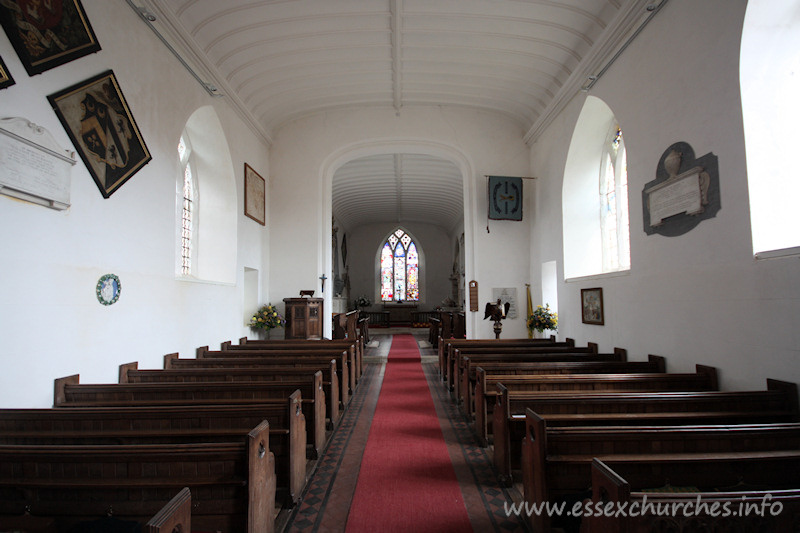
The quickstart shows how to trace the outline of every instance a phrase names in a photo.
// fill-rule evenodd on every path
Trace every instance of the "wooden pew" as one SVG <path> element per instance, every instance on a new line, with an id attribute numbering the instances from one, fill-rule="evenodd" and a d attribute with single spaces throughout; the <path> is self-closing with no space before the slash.
<path id="1" fill-rule="evenodd" d="M 338 423 L 340 416 L 340 383 L 335 360 L 331 360 L 327 368 L 316 365 L 302 367 L 290 366 L 260 366 L 254 367 L 204 366 L 205 360 L 191 359 L 195 363 L 181 367 L 166 368 L 166 358 L 164 370 L 138 370 L 138 362 L 124 364 L 119 366 L 119 383 L 138 383 L 157 382 L 162 380 L 182 382 L 229 381 L 281 381 L 297 379 L 301 377 L 314 375 L 318 371 L 322 372 L 322 383 L 326 400 L 326 412 L 329 416 L 328 429 L 332 429 Z M 171 365 L 179 359 L 171 355 L 169 364 Z"/>
<path id="2" fill-rule="evenodd" d="M 474 391 L 477 378 L 476 367 L 481 367 L 487 375 L 500 374 L 566 374 L 581 373 L 666 372 L 666 364 L 663 357 L 650 355 L 646 361 L 627 362 L 627 351 L 617 348 L 613 354 L 583 354 L 579 356 L 569 354 L 547 361 L 539 357 L 533 360 L 526 358 L 522 360 L 492 359 L 479 356 L 474 362 L 471 355 L 461 357 L 460 384 L 456 390 L 459 403 L 467 402 L 465 411 L 473 413 Z"/>
<path id="3" fill-rule="evenodd" d="M 298 357 L 288 354 L 279 355 L 247 352 L 243 351 L 225 351 L 222 357 L 202 357 L 195 359 L 180 359 L 177 353 L 164 355 L 164 369 L 195 367 L 198 363 L 190 363 L 196 361 L 202 362 L 204 367 L 226 368 L 275 367 L 289 366 L 301 368 L 317 367 L 320 371 L 328 367 L 331 359 L 336 360 L 336 369 L 340 380 L 339 389 L 341 400 L 341 409 L 345 409 L 351 398 L 349 357 L 346 351 L 337 352 L 333 355 L 307 356 Z M 213 352 L 217 354 L 224 352 Z"/>
<path id="4" fill-rule="evenodd" d="M 755 425 L 615 427 L 569 427 L 547 428 L 545 420 L 528 409 L 522 453 L 522 471 L 524 498 L 526 502 L 556 502 L 574 498 L 583 499 L 591 483 L 591 467 L 594 457 L 604 461 L 634 461 L 657 457 L 665 458 L 671 454 L 680 455 L 682 459 L 694 459 L 695 469 L 705 460 L 725 457 L 729 460 L 756 460 L 764 457 L 779 458 L 787 455 L 800 456 L 800 424 L 771 424 Z M 548 516 L 532 516 L 533 531 L 549 531 Z"/>
<path id="5" fill-rule="evenodd" d="M 322 384 L 322 373 L 318 372 L 306 379 L 276 382 L 224 382 L 178 383 L 172 382 L 108 384 L 80 384 L 78 375 L 55 379 L 55 407 L 95 407 L 177 405 L 211 405 L 281 403 L 299 389 L 302 400 L 301 404 L 306 421 L 311 458 L 316 458 L 326 445 L 325 412 L 326 401 Z"/>
<path id="6" fill-rule="evenodd" d="M 553 351 L 537 349 L 530 353 L 506 354 L 478 354 L 462 355 L 456 349 L 457 364 L 460 368 L 455 371 L 457 378 L 451 395 L 456 401 L 462 393 L 463 388 L 470 390 L 474 401 L 475 388 L 477 384 L 477 368 L 482 366 L 483 362 L 492 363 L 502 362 L 513 363 L 550 362 L 624 362 L 628 359 L 626 350 L 617 348 L 613 353 L 577 352 L 568 352 L 557 349 Z M 474 377 L 469 381 L 468 372 L 474 372 Z M 472 414 L 470 409 L 467 414 Z"/>
<path id="7" fill-rule="evenodd" d="M 206 405 L 127 407 L 97 407 L 34 409 L 0 409 L 0 444 L 91 444 L 95 445 L 116 444 L 182 444 L 237 441 L 265 420 L 269 422 L 269 448 L 274 457 L 276 482 L 281 496 L 279 500 L 291 505 L 299 500 L 306 481 L 306 430 L 299 391 L 295 391 L 289 398 L 274 405 L 267 404 L 214 406 Z"/>
<path id="8" fill-rule="evenodd" d="M 681 425 L 769 423 L 800 422 L 798 407 L 798 392 L 796 384 L 767 379 L 767 391 L 726 391 L 631 393 L 577 393 L 565 398 L 563 394 L 545 395 L 538 393 L 519 393 L 512 395 L 502 383 L 497 383 L 497 392 L 493 415 L 493 461 L 503 483 L 509 485 L 512 480 L 512 470 L 519 467 L 520 445 L 525 429 L 525 413 L 528 408 L 544 419 L 549 427 L 566 426 Z"/>
<path id="9" fill-rule="evenodd" d="M 348 394 L 353 395 L 358 380 L 361 374 L 359 359 L 354 345 L 342 346 L 333 345 L 334 341 L 303 341 L 299 344 L 291 341 L 274 341 L 280 343 L 275 345 L 248 343 L 244 345 L 229 345 L 226 349 L 218 351 L 212 351 L 205 347 L 197 348 L 196 358 L 243 357 L 286 357 L 297 358 L 318 357 L 339 358 L 341 354 L 346 354 L 348 374 Z M 344 369 L 344 365 L 338 369 L 342 376 Z"/>
<path id="10" fill-rule="evenodd" d="M 184 487 L 149 520 L 142 530 L 145 533 L 164 533 L 191 532 L 191 492 L 188 487 Z M 57 529 L 56 520 L 50 517 L 34 516 L 27 512 L 19 516 L 0 517 L 0 530 L 27 533 L 55 533 Z M 107 522 L 110 518 L 106 517 L 102 519 Z M 92 525 L 98 525 L 95 520 Z M 116 524 L 125 523 L 120 521 Z"/>
<path id="11" fill-rule="evenodd" d="M 795 476 L 787 476 L 787 472 L 800 472 L 800 452 L 776 457 L 767 455 L 749 460 L 724 456 L 702 459 L 702 466 L 691 456 L 682 461 L 680 456 L 657 457 L 633 462 L 605 462 L 595 458 L 592 464 L 592 499 L 584 505 L 582 531 L 589 533 L 611 533 L 682 530 L 682 524 L 701 524 L 705 531 L 759 531 L 782 532 L 796 531 L 800 509 L 800 480 Z M 682 488 L 663 492 L 665 486 Z"/>
<path id="12" fill-rule="evenodd" d="M 358 328 L 358 319 L 359 311 L 355 310 L 344 313 L 334 313 L 332 322 L 333 326 L 333 340 L 354 339 L 358 339 L 360 335 Z"/>
<path id="13" fill-rule="evenodd" d="M 354 372 L 353 387 L 363 373 L 363 365 L 364 339 L 356 331 L 354 339 L 320 339 L 316 340 L 296 339 L 250 339 L 243 337 L 239 339 L 239 345 L 234 345 L 228 341 L 221 344 L 221 350 L 248 350 L 252 349 L 261 350 L 279 350 L 283 348 L 290 350 L 303 350 L 311 348 L 338 348 L 350 350 L 351 356 L 351 366 Z M 204 347 L 199 350 L 208 348 Z"/>
<path id="14" fill-rule="evenodd" d="M 522 346 L 550 344 L 556 345 L 555 335 L 545 339 L 456 339 L 440 334 L 436 343 L 439 362 L 439 370 L 443 380 L 448 382 L 448 367 L 447 362 L 452 356 L 451 351 L 456 348 L 479 347 Z M 571 342 L 574 347 L 574 341 L 568 338 L 565 343 Z"/>
<path id="15" fill-rule="evenodd" d="M 493 408 L 496 402 L 497 384 L 502 383 L 511 394 L 518 392 L 545 393 L 559 392 L 566 395 L 583 391 L 650 392 L 718 390 L 718 382 L 715 368 L 696 364 L 697 373 L 652 373 L 529 375 L 505 375 L 495 374 L 487 377 L 480 366 L 477 370 L 477 381 L 475 389 L 475 427 L 479 442 L 484 446 L 488 445 L 489 421 L 493 415 Z"/>
<path id="16" fill-rule="evenodd" d="M 362 358 L 363 356 L 363 349 L 370 341 L 369 328 L 370 318 L 368 315 L 362 316 L 359 311 L 359 317 L 357 325 L 361 341 L 362 349 Z"/>
<path id="17" fill-rule="evenodd" d="M 452 312 L 448 311 L 441 311 L 439 315 L 440 321 L 441 331 L 441 335 L 443 339 L 452 339 L 454 335 L 453 324 L 453 316 Z"/>
<path id="18" fill-rule="evenodd" d="M 154 516 L 173 495 L 183 487 L 190 487 L 195 503 L 192 519 L 193 527 L 207 530 L 261 532 L 274 530 L 274 460 L 269 451 L 269 424 L 265 421 L 237 442 L 182 444 L 93 445 L 89 444 L 30 444 L 26 445 L 0 444 L 0 517 L 21 515 L 27 507 L 32 515 L 53 517 L 60 532 L 75 524 L 112 513 L 115 518 L 143 522 Z"/>
<path id="19" fill-rule="evenodd" d="M 346 338 L 346 313 L 334 313 L 332 317 L 332 336 L 333 340 L 341 340 Z"/>
<path id="20" fill-rule="evenodd" d="M 438 316 L 438 313 L 431 315 L 429 319 L 429 330 L 428 341 L 432 347 L 438 350 L 440 333 L 441 331 L 441 320 Z M 441 363 L 439 368 L 441 376 L 442 370 Z"/>
<path id="21" fill-rule="evenodd" d="M 143 533 L 176 533 L 191 532 L 191 492 L 189 488 L 185 487 L 174 497 L 152 518 L 145 525 Z"/>
<path id="22" fill-rule="evenodd" d="M 453 329 L 452 334 L 453 338 L 458 339 L 464 339 L 466 336 L 466 314 L 462 311 L 457 311 L 452 314 L 453 319 L 452 324 Z"/>
<path id="23" fill-rule="evenodd" d="M 464 382 L 465 360 L 467 357 L 474 363 L 489 361 L 497 362 L 502 361 L 516 362 L 529 361 L 553 361 L 592 360 L 578 357 L 592 355 L 595 360 L 627 360 L 627 351 L 616 347 L 613 353 L 599 353 L 596 344 L 590 343 L 585 347 L 576 347 L 567 345 L 543 344 L 536 346 L 513 346 L 490 348 L 483 347 L 467 348 L 451 348 L 449 358 L 447 362 L 450 390 L 455 391 L 454 398 L 460 399 L 460 388 Z"/>

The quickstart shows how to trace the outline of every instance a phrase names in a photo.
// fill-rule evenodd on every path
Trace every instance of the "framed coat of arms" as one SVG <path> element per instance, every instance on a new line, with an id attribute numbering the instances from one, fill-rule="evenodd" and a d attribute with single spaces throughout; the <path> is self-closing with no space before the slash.
<path id="1" fill-rule="evenodd" d="M 113 72 L 110 70 L 49 96 L 48 99 L 103 196 L 107 198 L 149 161 L 151 156 L 140 133 Z"/>
<path id="2" fill-rule="evenodd" d="M 100 46 L 83 8 L 79 0 L 0 0 L 0 22 L 27 72 L 32 76 L 100 50 Z"/>

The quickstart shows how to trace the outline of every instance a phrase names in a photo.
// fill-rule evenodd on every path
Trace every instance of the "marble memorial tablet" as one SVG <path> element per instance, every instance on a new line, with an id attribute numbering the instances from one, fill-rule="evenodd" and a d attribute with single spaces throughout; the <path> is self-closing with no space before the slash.
<path id="1" fill-rule="evenodd" d="M 67 151 L 59 147 L 47 130 L 22 118 L 8 118 L 0 120 L 0 193 L 56 209 L 60 210 L 67 209 L 70 204 L 70 180 L 71 168 L 76 162 Z"/>

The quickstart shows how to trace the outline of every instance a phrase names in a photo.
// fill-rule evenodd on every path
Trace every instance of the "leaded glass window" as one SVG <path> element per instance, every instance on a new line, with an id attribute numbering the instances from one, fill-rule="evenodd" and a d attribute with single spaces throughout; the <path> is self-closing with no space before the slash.
<path id="1" fill-rule="evenodd" d="M 419 257 L 417 247 L 410 235 L 401 229 L 397 229 L 383 245 L 381 250 L 380 267 L 381 301 L 419 301 Z"/>
<path id="2" fill-rule="evenodd" d="M 603 272 L 616 271 L 630 268 L 630 252 L 629 219 L 627 201 L 628 197 L 626 155 L 622 133 L 619 127 L 615 125 L 610 131 L 606 142 L 600 174 L 600 222 L 602 239 L 603 261 Z"/>
<path id="3" fill-rule="evenodd" d="M 184 134 L 180 139 L 177 148 L 180 164 L 183 170 L 181 212 L 180 265 L 181 275 L 188 276 L 192 274 L 192 264 L 193 232 L 195 224 L 195 191 L 194 178 L 190 162 L 191 146 Z"/>

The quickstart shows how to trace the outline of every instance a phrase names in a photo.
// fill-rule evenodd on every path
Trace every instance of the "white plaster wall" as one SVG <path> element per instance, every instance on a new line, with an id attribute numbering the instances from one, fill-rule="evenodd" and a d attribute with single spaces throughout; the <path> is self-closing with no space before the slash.
<path id="1" fill-rule="evenodd" d="M 81 161 L 72 168 L 71 209 L 59 212 L 0 196 L 0 354 L 0 407 L 46 407 L 53 403 L 53 379 L 79 372 L 82 382 L 116 382 L 119 364 L 137 360 L 142 368 L 162 368 L 162 355 L 176 351 L 192 357 L 196 348 L 249 334 L 242 320 L 242 285 L 244 266 L 254 268 L 268 276 L 268 230 L 242 215 L 242 170 L 245 160 L 265 177 L 269 175 L 266 145 L 239 120 L 224 98 L 212 99 L 164 47 L 125 2 L 84 0 L 83 4 L 103 50 L 33 77 L 28 77 L 4 34 L 0 32 L 0 52 L 17 84 L 0 92 L 0 117 L 21 116 L 48 129 L 63 147 L 73 149 L 45 96 L 113 68 L 153 159 L 108 199 L 104 200 Z M 175 178 L 177 171 L 176 147 L 182 129 L 192 112 L 205 105 L 214 105 L 230 147 L 236 181 L 238 230 L 236 283 L 214 284 L 177 281 L 175 275 Z M 94 294 L 96 281 L 107 272 L 119 275 L 122 285 L 121 299 L 110 307 L 101 306 Z M 268 288 L 263 284 L 263 300 L 269 298 Z"/>
<path id="2" fill-rule="evenodd" d="M 486 232 L 486 174 L 528 175 L 528 149 L 521 140 L 524 134 L 514 120 L 491 113 L 449 108 L 402 109 L 398 115 L 393 109 L 370 108 L 326 113 L 294 121 L 275 132 L 270 152 L 271 191 L 271 239 L 270 290 L 274 300 L 296 296 L 300 289 L 316 287 L 319 295 L 319 276 L 330 272 L 331 180 L 336 168 L 353 158 L 379 153 L 428 153 L 453 161 L 465 174 L 467 279 L 483 280 L 482 302 L 491 296 L 490 286 L 523 288 L 529 274 L 530 224 L 510 222 L 492 222 L 491 233 Z M 468 313 L 468 332 L 477 337 L 492 337 L 491 325 L 482 323 L 478 313 Z M 518 336 L 525 334 L 524 320 L 509 321 L 506 329 Z M 326 332 L 330 331 L 329 312 L 331 291 L 326 289 Z"/>
<path id="3" fill-rule="evenodd" d="M 579 343 L 596 340 L 604 351 L 617 346 L 627 348 L 631 359 L 642 360 L 650 353 L 666 356 L 668 371 L 693 371 L 696 363 L 718 367 L 723 389 L 765 388 L 765 377 L 800 383 L 800 262 L 795 258 L 755 261 L 752 255 L 738 67 L 740 37 L 746 2 L 742 0 L 671 0 L 590 92 L 610 105 L 624 133 L 628 156 L 632 267 L 628 274 L 564 282 L 561 234 L 561 185 L 569 142 L 585 96 L 580 93 L 531 148 L 531 165 L 537 177 L 536 216 L 533 230 L 532 279 L 539 279 L 536 270 L 543 261 L 558 260 L 560 336 L 574 337 Z M 643 230 L 641 192 L 645 184 L 655 178 L 655 167 L 664 150 L 676 141 L 689 142 L 698 157 L 711 151 L 718 156 L 722 207 L 718 215 L 680 237 L 647 236 Z M 580 288 L 603 287 L 605 304 L 605 326 L 584 325 L 580 319 Z"/>

